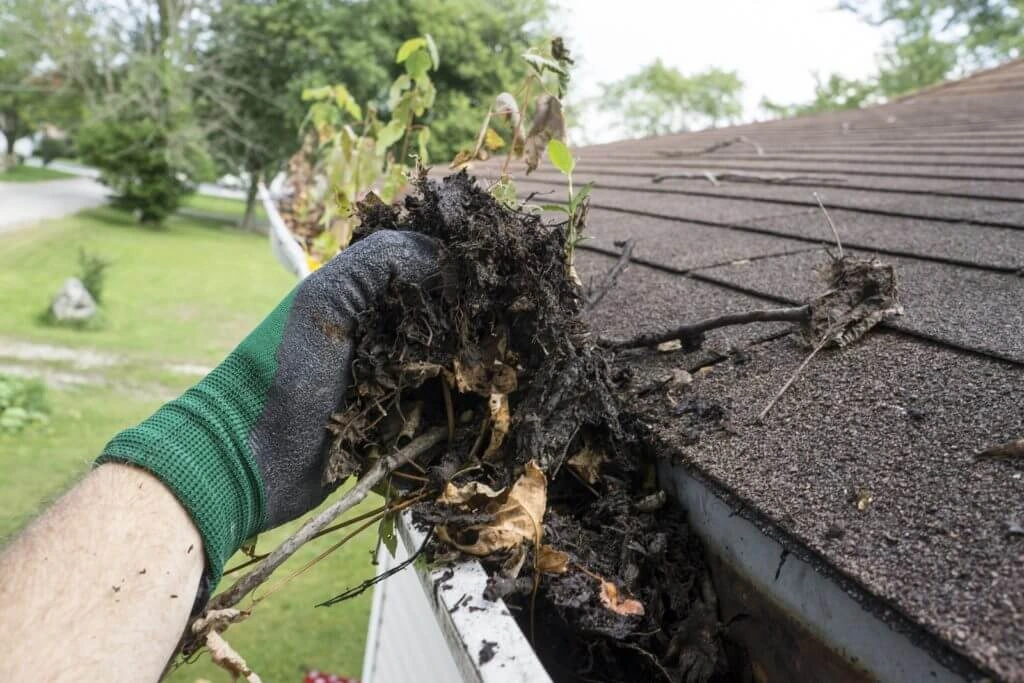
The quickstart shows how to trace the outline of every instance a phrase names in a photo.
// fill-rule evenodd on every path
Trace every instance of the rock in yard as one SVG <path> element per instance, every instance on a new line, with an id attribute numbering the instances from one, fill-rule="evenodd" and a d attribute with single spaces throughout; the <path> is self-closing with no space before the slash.
<path id="1" fill-rule="evenodd" d="M 79 322 L 88 320 L 94 316 L 98 309 L 95 301 L 80 279 L 71 276 L 64 283 L 61 290 L 54 299 L 51 305 L 51 313 L 57 321 L 68 321 Z"/>

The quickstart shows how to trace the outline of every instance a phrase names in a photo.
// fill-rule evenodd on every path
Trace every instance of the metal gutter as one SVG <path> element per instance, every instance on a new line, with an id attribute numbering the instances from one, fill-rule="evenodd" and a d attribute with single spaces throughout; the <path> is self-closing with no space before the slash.
<path id="1" fill-rule="evenodd" d="M 745 613 L 761 613 L 761 625 L 752 624 L 756 642 L 747 645 L 756 667 L 775 669 L 775 676 L 801 674 L 802 680 L 874 680 L 886 682 L 929 681 L 933 683 L 961 683 L 985 676 L 952 652 L 942 653 L 937 643 L 930 643 L 921 629 L 895 619 L 883 619 L 871 604 L 879 600 L 854 586 L 844 585 L 763 531 L 759 525 L 742 515 L 682 465 L 661 461 L 657 469 L 661 485 L 688 513 L 688 522 L 704 543 L 721 600 L 726 601 L 731 593 L 741 593 L 749 604 L 742 607 Z M 805 645 L 798 633 L 818 641 L 815 645 Z M 774 654 L 770 641 L 777 640 Z M 828 660 L 820 667 L 815 660 Z"/>

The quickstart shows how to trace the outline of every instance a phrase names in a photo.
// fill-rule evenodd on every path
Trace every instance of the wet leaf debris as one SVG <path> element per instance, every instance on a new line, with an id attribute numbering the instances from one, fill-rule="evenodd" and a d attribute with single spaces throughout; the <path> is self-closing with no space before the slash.
<path id="1" fill-rule="evenodd" d="M 498 203 L 464 171 L 438 181 L 420 174 L 400 208 L 371 200 L 361 203 L 359 240 L 379 229 L 417 231 L 438 240 L 440 273 L 427 283 L 392 282 L 384 301 L 361 317 L 352 367 L 353 383 L 328 428 L 334 436 L 323 479 L 330 484 L 360 473 L 430 429 L 444 428 L 447 437 L 389 476 L 388 499 L 413 506 L 415 520 L 435 531 L 429 552 L 435 560 L 477 557 L 492 574 L 486 597 L 507 599 L 555 680 L 730 682 L 743 665 L 725 654 L 715 597 L 700 543 L 677 508 L 667 504 L 634 418 L 619 403 L 628 393 L 614 380 L 609 364 L 617 350 L 666 340 L 651 336 L 640 343 L 620 344 L 594 339 L 582 317 L 587 300 L 566 257 L 567 224 L 545 224 L 538 213 Z M 806 342 L 818 346 L 851 343 L 899 306 L 891 271 L 880 263 L 840 257 L 826 266 L 827 293 L 803 308 L 755 313 L 749 321 L 784 319 L 803 327 Z M 704 331 L 729 320 L 680 327 L 683 346 L 699 347 Z"/>

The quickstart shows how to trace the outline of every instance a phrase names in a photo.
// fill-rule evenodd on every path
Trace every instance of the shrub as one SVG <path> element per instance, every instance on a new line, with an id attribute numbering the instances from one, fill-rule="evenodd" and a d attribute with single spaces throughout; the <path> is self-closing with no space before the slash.
<path id="1" fill-rule="evenodd" d="M 48 407 L 45 400 L 45 387 L 39 380 L 28 380 L 0 375 L 0 433 L 14 433 L 33 423 L 42 423 L 48 420 Z"/>
<path id="2" fill-rule="evenodd" d="M 84 162 L 101 169 L 103 181 L 116 192 L 115 205 L 133 212 L 140 222 L 159 224 L 178 207 L 181 197 L 191 189 L 187 175 L 173 164 L 167 152 L 168 142 L 163 130 L 154 122 L 147 120 L 126 120 L 115 118 L 91 120 L 79 130 L 77 148 Z"/>
<path id="3" fill-rule="evenodd" d="M 79 253 L 79 278 L 97 304 L 101 303 L 106 269 L 110 266 L 110 262 L 95 254 L 80 248 Z"/>
<path id="4" fill-rule="evenodd" d="M 55 159 L 70 156 L 72 146 L 69 140 L 56 138 L 47 136 L 42 138 L 35 151 L 37 155 L 41 158 L 44 166 L 46 166 Z"/>

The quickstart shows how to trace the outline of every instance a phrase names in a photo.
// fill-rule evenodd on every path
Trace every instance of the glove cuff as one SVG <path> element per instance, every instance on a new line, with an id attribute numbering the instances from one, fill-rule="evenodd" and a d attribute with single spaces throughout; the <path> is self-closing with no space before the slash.
<path id="1" fill-rule="evenodd" d="M 215 587 L 221 577 L 224 565 L 245 540 L 261 530 L 265 517 L 265 497 L 257 466 L 246 441 L 249 430 L 262 408 L 262 392 L 238 390 L 238 378 L 253 374 L 251 369 L 235 352 L 207 377 L 180 397 L 162 407 L 142 424 L 120 432 L 105 448 L 97 463 L 112 462 L 128 463 L 145 469 L 162 481 L 175 495 L 190 514 L 203 539 L 211 585 Z"/>

